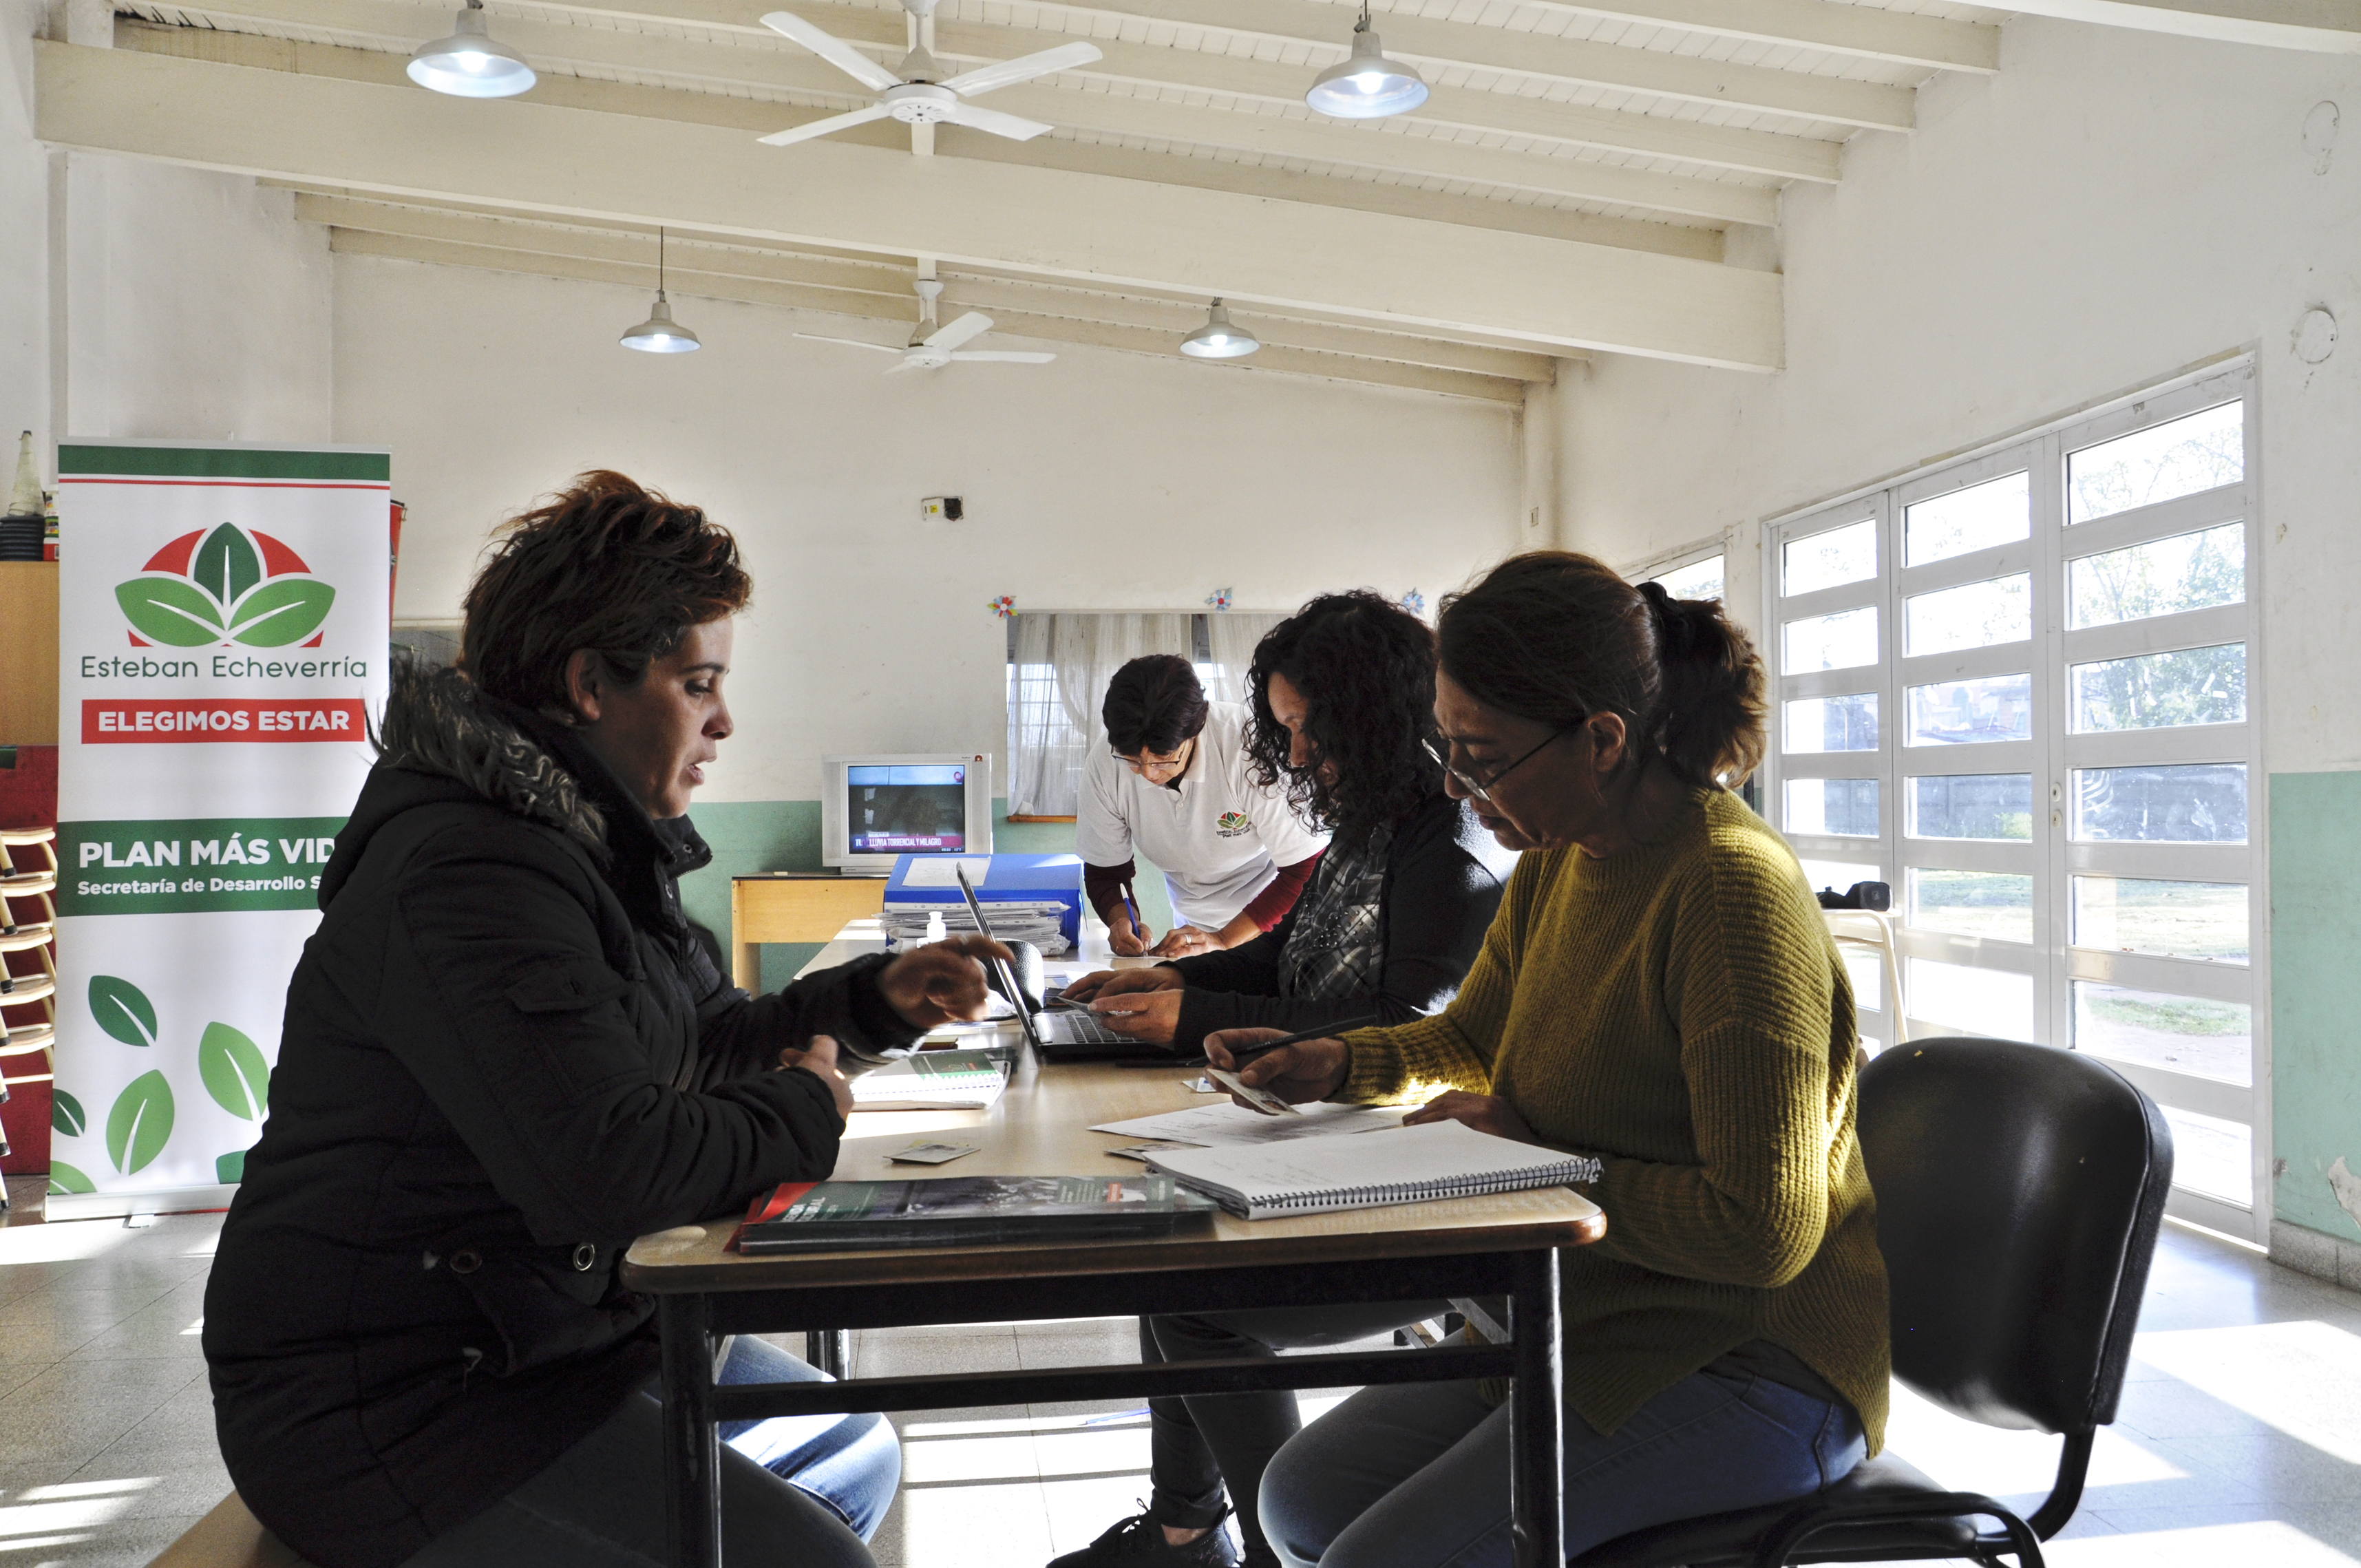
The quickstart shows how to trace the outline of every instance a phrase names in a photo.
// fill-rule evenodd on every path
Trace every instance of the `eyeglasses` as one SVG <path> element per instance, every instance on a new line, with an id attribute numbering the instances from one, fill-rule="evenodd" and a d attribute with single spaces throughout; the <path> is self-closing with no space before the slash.
<path id="1" fill-rule="evenodd" d="M 1191 758 L 1194 740 L 1184 740 L 1178 753 L 1170 759 L 1139 760 L 1111 750 L 1110 753 L 1115 760 L 1143 777 L 1169 777 L 1186 769 Z"/>
<path id="2" fill-rule="evenodd" d="M 1568 732 L 1568 729 L 1560 729 L 1553 732 L 1534 747 L 1514 760 L 1490 773 L 1488 777 L 1481 781 L 1452 764 L 1445 751 L 1440 750 L 1430 740 L 1421 740 L 1424 750 L 1469 795 L 1488 805 L 1495 804 L 1491 791 L 1503 778 Z"/>

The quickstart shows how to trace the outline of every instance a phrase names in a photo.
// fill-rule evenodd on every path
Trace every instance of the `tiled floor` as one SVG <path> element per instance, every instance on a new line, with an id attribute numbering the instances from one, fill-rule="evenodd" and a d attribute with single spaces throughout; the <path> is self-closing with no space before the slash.
<path id="1" fill-rule="evenodd" d="M 2361 1566 L 2361 1297 L 2272 1266 L 2257 1255 L 2206 1234 L 2167 1227 L 2120 1420 L 2100 1441 L 2086 1503 L 2050 1558 L 2063 1568 L 2160 1568 L 2227 1563 L 2245 1568 Z M 136 1230 L 104 1221 L 0 1229 L 0 1567 L 140 1565 L 228 1490 L 214 1448 L 197 1337 L 203 1284 L 218 1218 L 186 1215 Z M 1145 1495 L 1146 1424 L 1137 1407 L 1120 1403 L 949 1411 L 903 1418 L 906 1486 L 874 1549 L 885 1568 L 1033 1568 L 1087 1541 Z M 1049 1365 L 1129 1358 L 1136 1347 L 1129 1322 L 1101 1320 L 857 1335 L 855 1374 Z M 1895 1449 L 1947 1484 L 2033 1503 L 2048 1486 L 2058 1440 L 1973 1427 L 1900 1393 L 1892 1433 Z"/>

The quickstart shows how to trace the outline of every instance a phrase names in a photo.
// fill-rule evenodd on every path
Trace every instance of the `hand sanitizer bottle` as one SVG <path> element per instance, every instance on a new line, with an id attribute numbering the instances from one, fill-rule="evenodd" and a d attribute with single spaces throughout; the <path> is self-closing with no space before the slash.
<path id="1" fill-rule="evenodd" d="M 942 913 L 939 910 L 930 910 L 928 916 L 925 938 L 926 943 L 942 942 L 947 938 L 947 928 Z"/>

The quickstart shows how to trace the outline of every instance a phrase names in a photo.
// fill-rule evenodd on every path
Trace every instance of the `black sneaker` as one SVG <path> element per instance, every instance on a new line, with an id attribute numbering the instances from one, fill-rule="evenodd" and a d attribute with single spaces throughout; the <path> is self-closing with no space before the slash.
<path id="1" fill-rule="evenodd" d="M 1144 1511 L 1115 1524 L 1085 1548 L 1054 1559 L 1048 1568 L 1239 1568 L 1239 1558 L 1226 1530 L 1219 1521 L 1202 1535 L 1185 1545 L 1174 1546 L 1166 1541 L 1161 1526 Z"/>

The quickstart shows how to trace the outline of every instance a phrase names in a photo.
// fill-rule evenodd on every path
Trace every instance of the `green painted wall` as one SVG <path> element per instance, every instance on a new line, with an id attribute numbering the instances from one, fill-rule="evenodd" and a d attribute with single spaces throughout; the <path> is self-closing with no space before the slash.
<path id="1" fill-rule="evenodd" d="M 727 948 L 730 942 L 730 878 L 762 871 L 822 872 L 820 804 L 818 800 L 701 803 L 691 812 L 697 828 L 715 851 L 711 866 L 682 881 L 683 905 L 690 918 L 711 929 Z M 1006 800 L 994 798 L 994 849 L 1005 852 L 1035 853 L 1071 852 L 1075 829 L 1071 823 L 1011 823 L 1005 819 Z M 768 991 L 785 983 L 820 948 L 815 944 L 765 945 L 763 959 L 763 985 Z M 1144 918 L 1159 932 L 1170 926 L 1170 910 L 1159 873 L 1143 864 L 1137 886 Z"/>
<path id="2" fill-rule="evenodd" d="M 2287 1165 L 2276 1189 L 2276 1213 L 2280 1219 L 2348 1239 L 2361 1234 L 2361 1225 L 2340 1207 L 2329 1186 L 2328 1168 L 2340 1157 L 2361 1168 L 2361 772 L 2275 774 L 2270 777 L 2271 1030 L 2275 1152 Z"/>

